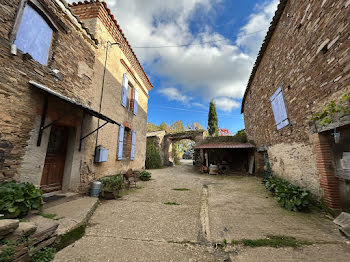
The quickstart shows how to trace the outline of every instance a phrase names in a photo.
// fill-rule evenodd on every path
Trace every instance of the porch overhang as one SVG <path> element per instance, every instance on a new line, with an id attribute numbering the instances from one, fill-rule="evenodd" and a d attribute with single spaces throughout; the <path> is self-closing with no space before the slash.
<path id="1" fill-rule="evenodd" d="M 80 142 L 79 147 L 79 152 L 81 149 L 83 140 L 97 131 L 109 123 L 114 124 L 120 126 L 120 124 L 108 117 L 80 103 L 63 95 L 56 92 L 45 86 L 34 81 L 30 80 L 29 84 L 39 89 L 44 92 L 44 96 L 45 96 L 42 115 L 41 120 L 40 128 L 37 142 L 37 146 L 41 146 L 41 141 L 42 135 L 44 130 L 49 127 L 56 123 L 66 116 L 69 112 L 63 114 L 57 119 L 48 124 L 45 125 L 46 114 L 48 107 L 48 94 L 70 104 L 77 108 L 82 110 L 83 114 L 81 126 Z M 84 129 L 85 115 L 88 114 L 97 118 L 105 121 L 105 123 L 100 126 L 98 123 L 98 127 L 94 130 L 86 135 L 84 135 Z"/>
<path id="2" fill-rule="evenodd" d="M 58 93 L 43 85 L 31 80 L 31 81 L 28 82 L 33 86 L 49 94 L 67 102 L 82 109 L 84 112 L 88 114 L 96 117 L 100 119 L 108 122 L 113 124 L 120 125 L 120 124 L 108 117 L 84 105 L 65 96 Z"/>

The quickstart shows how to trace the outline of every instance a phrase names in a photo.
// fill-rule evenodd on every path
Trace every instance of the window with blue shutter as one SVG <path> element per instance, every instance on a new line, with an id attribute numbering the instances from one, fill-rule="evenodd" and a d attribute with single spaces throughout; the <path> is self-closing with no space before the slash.
<path id="1" fill-rule="evenodd" d="M 132 139 L 131 152 L 131 156 L 130 154 L 131 160 L 133 160 L 135 159 L 136 141 L 136 132 L 134 129 L 132 132 Z"/>
<path id="2" fill-rule="evenodd" d="M 124 137 L 124 133 L 125 127 L 122 125 L 120 125 L 119 131 L 118 146 L 117 155 L 117 159 L 120 160 L 123 158 L 123 147 Z"/>
<path id="3" fill-rule="evenodd" d="M 138 109 L 138 95 L 139 97 L 138 91 L 135 87 L 134 89 L 134 106 L 133 111 L 134 115 L 137 115 Z"/>
<path id="4" fill-rule="evenodd" d="M 24 9 L 23 14 L 19 28 L 17 33 L 16 38 L 14 43 L 17 47 L 19 49 L 25 53 L 29 53 L 35 60 L 44 65 L 46 65 L 48 60 L 51 43 L 53 34 L 53 30 L 46 21 L 31 5 L 27 4 Z"/>
<path id="5" fill-rule="evenodd" d="M 128 81 L 129 83 L 128 79 L 127 74 L 123 74 L 123 79 L 122 90 L 121 103 L 123 107 L 127 107 L 127 99 L 128 101 L 127 97 L 128 91 L 127 93 L 128 89 Z"/>
<path id="6" fill-rule="evenodd" d="M 289 124 L 289 121 L 285 104 L 282 88 L 281 87 L 276 90 L 276 91 L 270 99 L 274 115 L 275 121 L 277 128 L 278 131 Z"/>

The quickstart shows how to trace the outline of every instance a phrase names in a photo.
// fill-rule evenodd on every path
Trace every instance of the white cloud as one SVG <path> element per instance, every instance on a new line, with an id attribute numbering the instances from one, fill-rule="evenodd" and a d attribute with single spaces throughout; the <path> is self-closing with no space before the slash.
<path id="1" fill-rule="evenodd" d="M 236 44 L 244 48 L 249 55 L 253 57 L 257 55 L 260 48 L 263 40 L 266 34 L 273 16 L 277 8 L 279 0 L 272 0 L 269 2 L 264 3 L 266 4 L 256 6 L 256 12 L 250 15 L 248 23 L 242 28 L 239 34 L 237 39 Z M 266 29 L 255 34 L 255 32 L 259 31 L 259 28 Z"/>
<path id="2" fill-rule="evenodd" d="M 162 94 L 168 98 L 170 100 L 179 101 L 184 103 L 189 101 L 190 100 L 187 96 L 182 94 L 178 89 L 171 87 L 167 87 L 169 88 L 160 88 L 158 92 Z"/>
<path id="3" fill-rule="evenodd" d="M 240 103 L 232 99 L 225 97 L 218 97 L 220 98 L 216 98 L 215 101 L 216 107 L 223 111 L 230 112 L 234 109 L 238 108 L 240 107 Z"/>
<path id="4" fill-rule="evenodd" d="M 142 63 L 148 67 L 151 73 L 160 76 L 163 80 L 160 86 L 156 86 L 161 94 L 166 95 L 169 99 L 184 102 L 191 100 L 190 94 L 197 94 L 198 98 L 206 102 L 215 97 L 219 108 L 228 111 L 238 107 L 236 100 L 242 98 L 248 79 L 259 49 L 277 5 L 278 0 L 269 0 L 264 4 L 256 6 L 254 13 L 250 16 L 247 23 L 241 30 L 236 42 L 232 42 L 221 35 L 208 25 L 204 25 L 201 32 L 193 34 L 190 29 L 190 21 L 196 15 L 206 17 L 215 5 L 223 0 L 173 0 L 169 1 L 159 0 L 106 0 L 107 4 L 111 9 L 117 20 Z M 135 47 L 146 46 L 171 46 L 185 44 L 195 44 L 190 46 L 178 48 L 152 48 L 144 49 Z M 244 36 L 263 29 L 266 31 L 248 36 Z M 173 87 L 181 87 L 181 92 Z M 210 41 L 223 40 L 215 43 Z"/>

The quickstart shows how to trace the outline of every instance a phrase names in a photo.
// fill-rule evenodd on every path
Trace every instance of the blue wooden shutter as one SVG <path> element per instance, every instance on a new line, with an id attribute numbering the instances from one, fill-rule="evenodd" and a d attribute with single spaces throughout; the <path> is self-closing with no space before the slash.
<path id="1" fill-rule="evenodd" d="M 138 98 L 139 96 L 138 91 L 135 87 L 134 89 L 134 93 L 135 91 L 134 96 L 134 109 L 133 111 L 134 115 L 137 115 L 138 109 Z"/>
<path id="2" fill-rule="evenodd" d="M 276 90 L 276 91 L 270 99 L 274 115 L 276 126 L 277 124 L 277 130 L 279 130 L 288 125 L 289 123 L 287 112 L 283 95 L 282 89 L 281 87 Z"/>
<path id="3" fill-rule="evenodd" d="M 125 127 L 122 125 L 120 125 L 119 131 L 118 148 L 117 159 L 120 160 L 122 159 L 123 155 L 123 147 L 124 133 Z"/>
<path id="4" fill-rule="evenodd" d="M 122 91 L 121 102 L 122 106 L 127 107 L 127 97 L 128 81 L 127 74 L 123 74 L 123 80 Z"/>
<path id="5" fill-rule="evenodd" d="M 134 160 L 135 158 L 136 142 L 136 130 L 133 130 L 132 133 L 132 139 L 131 154 L 131 160 Z"/>
<path id="6" fill-rule="evenodd" d="M 19 49 L 25 53 L 29 53 L 35 60 L 44 65 L 47 64 L 52 37 L 53 31 L 42 16 L 33 8 L 28 4 L 27 4 L 24 10 L 21 22 L 17 34 L 16 39 L 14 43 Z"/>

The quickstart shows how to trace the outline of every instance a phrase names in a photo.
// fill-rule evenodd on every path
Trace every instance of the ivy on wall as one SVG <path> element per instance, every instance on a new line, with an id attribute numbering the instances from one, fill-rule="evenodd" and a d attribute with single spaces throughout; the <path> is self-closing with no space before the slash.
<path id="1" fill-rule="evenodd" d="M 329 102 L 321 112 L 314 115 L 312 119 L 314 121 L 319 121 L 320 124 L 325 126 L 335 122 L 335 121 L 340 119 L 344 117 L 345 116 L 350 115 L 350 92 L 346 92 L 341 98 L 340 101 L 337 102 L 333 100 Z"/>

